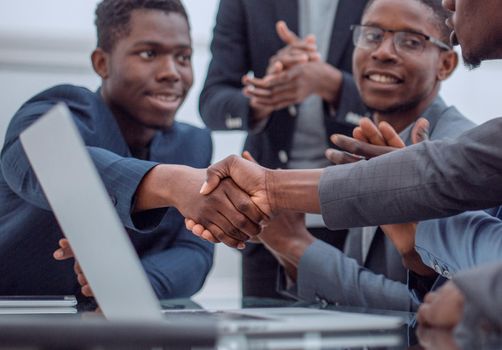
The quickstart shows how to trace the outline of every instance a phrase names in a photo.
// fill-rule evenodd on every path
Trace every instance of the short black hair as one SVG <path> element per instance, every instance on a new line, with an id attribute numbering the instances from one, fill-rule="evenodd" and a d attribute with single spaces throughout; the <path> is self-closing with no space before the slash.
<path id="1" fill-rule="evenodd" d="M 446 20 L 451 16 L 451 12 L 443 7 L 441 0 L 414 0 L 422 4 L 431 9 L 434 15 L 433 21 L 440 33 L 440 37 L 438 38 L 446 44 L 451 47 L 450 40 L 449 40 L 452 30 L 446 24 Z M 376 0 L 369 0 L 363 12 L 363 16 L 371 6 Z M 405 1 L 412 1 L 410 0 L 402 0 Z"/>
<path id="2" fill-rule="evenodd" d="M 123 37 L 128 35 L 130 30 L 129 24 L 130 20 L 131 12 L 138 9 L 155 10 L 163 11 L 165 14 L 176 13 L 181 15 L 189 22 L 187 13 L 183 5 L 180 0 L 103 0 L 98 5 L 95 12 L 95 23 L 97 31 L 97 46 L 105 51 L 110 52 L 118 40 Z"/>

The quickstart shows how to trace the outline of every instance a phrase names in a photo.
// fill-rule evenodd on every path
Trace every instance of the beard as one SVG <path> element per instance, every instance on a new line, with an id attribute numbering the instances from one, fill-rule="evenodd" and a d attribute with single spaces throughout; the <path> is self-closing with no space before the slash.
<path id="1" fill-rule="evenodd" d="M 390 115 L 402 113 L 409 111 L 417 107 L 424 98 L 424 96 L 416 96 L 416 97 L 407 101 L 388 106 L 384 108 L 381 108 L 369 105 L 364 101 L 363 101 L 368 110 L 372 113 L 377 113 L 386 115 Z"/>
<path id="2" fill-rule="evenodd" d="M 464 62 L 464 66 L 469 70 L 473 70 L 480 67 L 482 61 L 480 58 L 476 57 L 466 57 L 464 54 L 462 57 Z"/>

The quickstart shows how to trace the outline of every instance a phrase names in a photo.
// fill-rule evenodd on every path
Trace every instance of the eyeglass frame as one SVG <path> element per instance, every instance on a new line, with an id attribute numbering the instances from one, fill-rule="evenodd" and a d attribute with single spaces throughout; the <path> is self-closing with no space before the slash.
<path id="1" fill-rule="evenodd" d="M 369 49 L 364 47 L 357 45 L 354 35 L 356 29 L 365 27 L 370 28 L 375 28 L 381 30 L 384 34 L 388 32 L 392 33 L 393 35 L 396 33 L 403 33 L 414 34 L 418 35 L 422 37 L 427 41 L 435 45 L 441 49 L 447 51 L 453 50 L 450 46 L 442 41 L 434 37 L 419 32 L 402 30 L 394 30 L 384 29 L 380 27 L 371 25 L 350 25 L 350 29 L 352 32 L 352 41 L 355 47 L 359 47 L 365 49 Z M 384 38 L 381 40 L 375 48 L 377 48 L 384 42 Z M 393 44 L 396 50 L 400 51 L 396 46 L 393 37 Z M 422 50 L 420 53 L 424 52 Z"/>

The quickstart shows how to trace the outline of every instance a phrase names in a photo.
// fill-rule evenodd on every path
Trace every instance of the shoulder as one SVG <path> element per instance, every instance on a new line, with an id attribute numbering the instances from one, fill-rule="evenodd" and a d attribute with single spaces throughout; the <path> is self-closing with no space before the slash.
<path id="1" fill-rule="evenodd" d="M 460 135 L 466 131 L 476 126 L 476 124 L 461 113 L 458 109 L 453 106 L 449 106 L 442 112 L 440 117 L 431 135 L 431 139 L 448 138 L 454 138 Z"/>
<path id="2" fill-rule="evenodd" d="M 71 85 L 58 85 L 44 90 L 27 101 L 27 103 L 46 100 L 53 100 L 65 102 L 65 101 L 72 102 L 96 100 L 96 94 L 88 89 L 84 87 L 77 86 Z"/>

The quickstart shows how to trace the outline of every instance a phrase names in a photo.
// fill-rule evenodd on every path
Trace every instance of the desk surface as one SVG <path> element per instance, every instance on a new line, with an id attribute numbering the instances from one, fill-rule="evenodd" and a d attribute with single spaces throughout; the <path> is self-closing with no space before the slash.
<path id="1" fill-rule="evenodd" d="M 414 315 L 410 313 L 369 310 L 344 307 L 328 307 L 336 310 L 398 315 L 404 318 L 409 324 L 396 331 L 384 331 L 337 333 L 312 333 L 265 336 L 253 336 L 242 334 L 222 336 L 218 335 L 215 325 L 208 320 L 192 321 L 182 321 L 171 318 L 164 323 L 124 322 L 108 322 L 98 313 L 87 310 L 94 305 L 81 304 L 77 313 L 69 314 L 24 314 L 16 315 L 0 314 L 0 348 L 61 349 L 190 349 L 246 350 L 271 349 L 369 349 L 373 348 L 384 349 L 408 349 L 411 345 L 415 349 L 422 349 L 416 343 L 415 330 L 409 327 Z M 295 303 L 279 300 L 248 298 L 242 301 L 208 300 L 197 304 L 187 299 L 166 300 L 162 301 L 163 308 L 184 309 L 204 308 L 212 310 L 234 309 L 240 305 L 244 307 L 315 306 L 311 304 Z M 422 337 L 427 340 L 442 341 L 440 349 L 459 349 L 449 333 L 443 333 L 439 336 L 422 331 Z"/>

